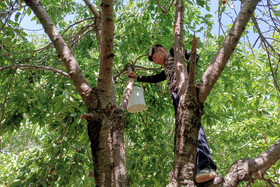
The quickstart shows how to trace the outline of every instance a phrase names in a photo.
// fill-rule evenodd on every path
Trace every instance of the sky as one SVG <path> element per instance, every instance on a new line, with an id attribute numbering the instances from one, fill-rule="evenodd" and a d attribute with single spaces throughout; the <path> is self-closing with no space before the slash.
<path id="1" fill-rule="evenodd" d="M 230 16 L 234 19 L 236 18 L 236 14 L 237 12 L 237 15 L 240 10 L 240 2 L 238 1 L 231 1 L 225 0 L 228 1 L 224 6 L 226 6 L 227 10 L 227 14 L 223 14 L 222 18 L 222 22 L 225 26 L 228 24 L 232 23 Z M 39 35 L 43 35 L 44 31 L 41 25 L 42 24 L 36 24 L 36 22 L 31 20 L 34 16 L 33 11 L 30 16 L 25 16 L 25 17 L 22 21 L 20 26 L 26 30 L 24 31 L 31 33 L 35 33 Z M 212 35 L 218 34 L 219 32 L 218 13 L 218 1 L 220 0 L 210 0 L 210 12 L 213 16 L 214 24 L 212 31 L 211 30 Z M 249 39 L 253 44 L 256 39 L 257 39 L 258 35 L 253 33 L 252 30 L 249 35 L 247 35 Z M 208 14 L 210 13 L 204 9 L 203 8 L 202 13 L 203 15 Z M 73 19 L 74 15 L 67 17 L 67 19 Z M 196 33 L 198 37 L 202 38 L 202 34 Z M 85 3 L 81 0 L 77 0 L 82 4 L 84 4 Z M 222 34 L 222 30 L 220 30 L 220 34 Z M 225 32 L 227 28 L 224 28 Z"/>

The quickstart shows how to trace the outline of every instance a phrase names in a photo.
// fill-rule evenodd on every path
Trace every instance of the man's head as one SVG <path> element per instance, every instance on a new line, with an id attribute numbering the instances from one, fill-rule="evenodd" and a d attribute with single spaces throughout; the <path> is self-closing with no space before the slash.
<path id="1" fill-rule="evenodd" d="M 149 53 L 149 57 L 148 55 L 149 60 L 154 62 L 160 65 L 164 65 L 164 63 L 166 60 L 168 56 L 168 53 L 164 47 L 159 44 L 155 45 L 154 45 L 150 48 Z"/>

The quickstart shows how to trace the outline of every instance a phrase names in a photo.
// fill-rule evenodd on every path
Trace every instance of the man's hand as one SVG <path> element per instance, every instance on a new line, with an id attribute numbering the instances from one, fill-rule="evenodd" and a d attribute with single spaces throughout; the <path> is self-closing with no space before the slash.
<path id="1" fill-rule="evenodd" d="M 137 77 L 137 75 L 133 72 L 132 72 L 128 74 L 128 77 L 131 78 L 136 79 Z"/>

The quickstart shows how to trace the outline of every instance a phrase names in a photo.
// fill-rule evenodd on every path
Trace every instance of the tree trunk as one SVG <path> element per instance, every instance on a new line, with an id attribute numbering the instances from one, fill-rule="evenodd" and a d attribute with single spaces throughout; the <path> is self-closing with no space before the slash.
<path id="1" fill-rule="evenodd" d="M 99 107 L 90 110 L 89 114 L 86 118 L 88 122 L 88 133 L 91 144 L 92 156 L 94 167 L 94 174 L 96 186 L 129 186 L 129 179 L 127 175 L 126 166 L 124 144 L 124 138 L 123 134 L 124 128 L 124 114 L 122 109 L 115 108 L 115 105 L 110 108 L 102 109 Z M 103 92 L 96 89 L 95 88 L 93 94 L 95 94 L 97 99 L 99 103 L 103 101 L 99 99 Z"/>
<path id="2" fill-rule="evenodd" d="M 176 128 L 175 132 L 176 142 L 174 152 L 174 161 L 172 170 L 170 174 L 170 182 L 168 186 L 197 186 L 194 182 L 194 178 L 197 150 L 197 142 L 198 132 L 201 125 L 201 118 L 203 114 L 203 104 L 223 70 L 226 64 L 234 50 L 250 18 L 254 11 L 259 0 L 249 0 L 245 2 L 221 48 L 203 76 L 200 82 L 195 86 L 193 81 L 193 77 L 187 77 L 185 69 L 182 70 L 182 51 L 183 34 L 182 29 L 183 29 L 182 18 L 184 8 L 181 0 L 176 1 L 174 38 L 175 48 L 176 78 L 180 96 L 180 100 L 178 108 L 178 112 L 176 118 Z M 194 76 L 194 72 L 192 68 L 192 75 L 187 76 Z M 191 78 L 192 82 L 188 83 L 190 78 Z"/>
<path id="3" fill-rule="evenodd" d="M 109 187 L 114 185 L 113 161 L 112 142 L 110 128 L 112 120 L 106 117 L 106 112 L 102 110 L 96 110 L 91 112 L 95 114 L 95 116 L 89 120 L 88 121 L 88 133 L 91 144 L 92 156 L 93 163 L 94 169 L 94 174 L 95 182 L 96 186 L 107 186 Z"/>
<path id="4" fill-rule="evenodd" d="M 107 0 L 103 0 L 101 3 L 101 24 L 98 23 L 98 28 L 101 27 L 101 35 L 98 35 L 98 45 L 101 50 L 100 55 L 100 70 L 97 88 L 91 88 L 84 76 L 77 62 L 45 10 L 39 0 L 25 0 L 26 4 L 31 8 L 42 24 L 43 28 L 50 38 L 65 66 L 77 90 L 82 97 L 85 104 L 88 110 L 88 114 L 81 116 L 88 120 L 88 133 L 91 144 L 93 165 L 94 165 L 94 175 L 96 183 L 96 186 L 129 186 L 129 180 L 126 171 L 125 154 L 123 145 L 124 137 L 123 138 L 124 122 L 124 115 L 121 109 L 116 108 L 113 84 L 112 72 L 113 60 L 113 34 L 114 28 L 113 19 L 113 1 Z"/>
<path id="5" fill-rule="evenodd" d="M 203 113 L 203 105 L 199 102 L 197 97 L 195 97 L 191 94 L 184 93 L 180 98 L 180 102 L 178 108 L 178 113 L 176 117 L 176 141 L 174 155 L 174 161 L 172 171 L 170 175 L 170 181 L 169 186 L 195 186 L 194 179 L 195 167 L 197 151 L 196 152 L 197 146 L 197 142 L 198 132 L 201 125 L 201 117 Z"/>

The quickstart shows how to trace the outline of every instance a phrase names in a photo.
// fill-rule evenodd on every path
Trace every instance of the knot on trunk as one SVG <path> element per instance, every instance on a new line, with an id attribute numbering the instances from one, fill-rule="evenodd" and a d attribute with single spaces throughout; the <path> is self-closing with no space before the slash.
<path id="1" fill-rule="evenodd" d="M 97 121 L 97 120 L 99 116 L 95 111 L 92 111 L 92 112 L 85 114 L 81 115 L 80 119 L 81 117 L 81 119 L 85 119 L 89 122 L 92 122 Z"/>
<path id="2" fill-rule="evenodd" d="M 186 94 L 186 98 L 185 103 L 187 108 L 191 109 L 195 107 L 196 105 L 197 107 L 197 100 L 194 95 L 190 94 Z"/>

